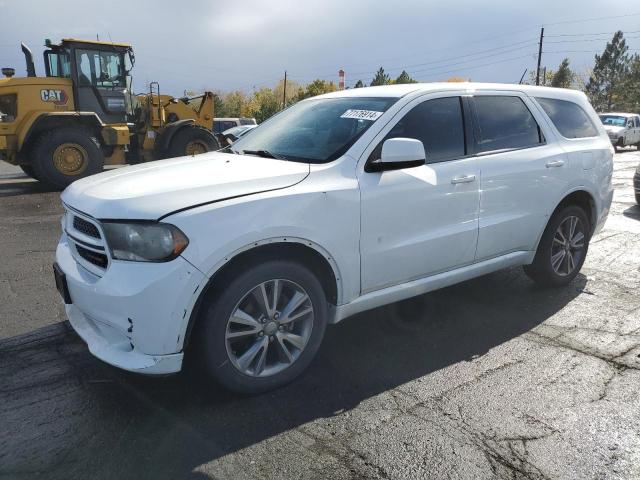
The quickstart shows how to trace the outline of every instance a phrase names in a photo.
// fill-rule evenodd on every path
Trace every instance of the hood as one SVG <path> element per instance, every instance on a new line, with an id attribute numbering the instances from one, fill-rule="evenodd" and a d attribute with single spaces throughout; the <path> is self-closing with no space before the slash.
<path id="1" fill-rule="evenodd" d="M 71 184 L 60 196 L 66 205 L 99 219 L 131 219 L 154 220 L 176 211 L 224 199 L 288 187 L 302 181 L 309 173 L 309 164 L 244 155 L 227 154 L 212 152 L 206 154 L 151 162 L 140 165 L 120 168 L 81 179 Z"/>
<path id="2" fill-rule="evenodd" d="M 625 127 L 621 126 L 607 125 L 603 125 L 606 132 L 607 131 L 609 133 L 619 133 L 624 130 L 625 130 Z"/>

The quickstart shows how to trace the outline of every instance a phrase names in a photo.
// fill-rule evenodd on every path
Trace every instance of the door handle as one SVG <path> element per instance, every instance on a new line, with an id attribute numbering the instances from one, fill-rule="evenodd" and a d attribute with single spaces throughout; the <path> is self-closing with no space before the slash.
<path id="1" fill-rule="evenodd" d="M 564 160 L 556 160 L 554 161 L 547 161 L 545 165 L 547 168 L 560 167 L 564 165 Z"/>
<path id="2" fill-rule="evenodd" d="M 476 178 L 476 175 L 464 175 L 462 176 L 454 177 L 451 181 L 452 184 L 469 183 L 474 182 Z"/>

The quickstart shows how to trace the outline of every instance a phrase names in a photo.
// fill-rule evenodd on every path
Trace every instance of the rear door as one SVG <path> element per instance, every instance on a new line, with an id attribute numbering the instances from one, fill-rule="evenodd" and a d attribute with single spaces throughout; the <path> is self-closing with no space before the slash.
<path id="1" fill-rule="evenodd" d="M 473 98 L 475 140 L 480 174 L 480 201 L 478 241 L 476 261 L 480 261 L 517 251 L 529 251 L 534 249 L 558 197 L 566 187 L 569 174 L 567 156 L 560 146 L 545 134 L 541 126 L 545 119 L 526 95 L 515 92 L 477 92 Z"/>

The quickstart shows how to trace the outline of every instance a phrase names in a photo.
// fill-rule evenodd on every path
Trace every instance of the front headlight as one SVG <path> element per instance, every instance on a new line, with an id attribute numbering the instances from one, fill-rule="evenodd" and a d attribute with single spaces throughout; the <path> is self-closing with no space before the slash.
<path id="1" fill-rule="evenodd" d="M 139 223 L 131 222 L 104 222 L 102 225 L 112 257 L 119 260 L 150 262 L 163 262 L 172 260 L 182 253 L 188 244 L 188 239 L 178 228 L 170 224 L 150 222 Z"/>

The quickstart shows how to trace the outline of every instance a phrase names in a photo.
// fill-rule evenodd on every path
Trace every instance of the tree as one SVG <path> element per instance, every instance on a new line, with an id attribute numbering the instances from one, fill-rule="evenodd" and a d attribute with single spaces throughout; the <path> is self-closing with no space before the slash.
<path id="1" fill-rule="evenodd" d="M 317 79 L 310 83 L 304 88 L 300 88 L 298 93 L 297 100 L 300 100 L 322 94 L 332 92 L 338 90 L 335 82 Z"/>
<path id="2" fill-rule="evenodd" d="M 595 55 L 595 64 L 589 80 L 585 88 L 588 96 L 592 104 L 596 110 L 610 110 L 619 103 L 623 103 L 624 91 L 623 91 L 625 78 L 628 74 L 631 61 L 628 54 L 628 48 L 622 31 L 617 31 L 610 42 L 608 42 L 602 55 Z"/>
<path id="3" fill-rule="evenodd" d="M 569 67 L 569 59 L 565 58 L 561 63 L 557 71 L 554 73 L 550 83 L 552 87 L 563 88 L 570 88 L 573 83 L 575 75 Z"/>
<path id="4" fill-rule="evenodd" d="M 380 67 L 369 86 L 389 85 L 391 81 L 390 77 L 385 72 L 383 68 L 384 67 Z"/>
<path id="5" fill-rule="evenodd" d="M 402 84 L 419 83 L 411 77 L 405 70 L 403 70 L 400 75 L 396 78 L 394 83 L 398 84 Z"/>
<path id="6" fill-rule="evenodd" d="M 470 79 L 462 77 L 456 76 L 454 76 L 447 79 L 446 82 L 454 83 L 461 82 L 469 82 L 470 80 Z"/>
<path id="7" fill-rule="evenodd" d="M 362 80 L 358 80 L 354 86 L 354 88 L 363 88 L 364 86 L 364 84 Z"/>
<path id="8" fill-rule="evenodd" d="M 633 56 L 631 61 L 628 74 L 623 83 L 623 90 L 625 94 L 625 98 L 624 105 L 621 106 L 624 111 L 635 112 L 640 112 L 640 55 L 637 54 Z"/>

